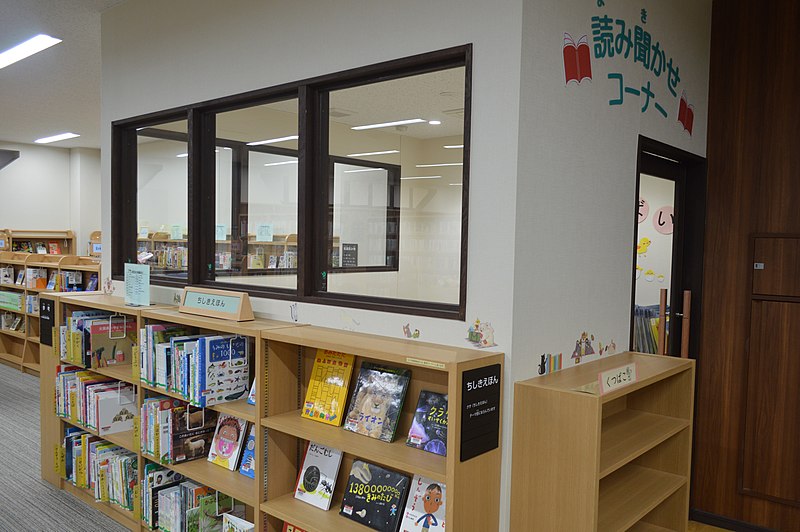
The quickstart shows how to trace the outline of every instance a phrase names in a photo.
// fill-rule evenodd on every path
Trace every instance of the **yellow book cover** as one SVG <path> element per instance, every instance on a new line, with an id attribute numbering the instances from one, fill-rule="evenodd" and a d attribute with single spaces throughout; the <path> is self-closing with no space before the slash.
<path id="1" fill-rule="evenodd" d="M 319 349 L 314 363 L 301 416 L 335 426 L 341 426 L 343 419 L 343 412 L 346 405 L 349 383 L 353 371 L 355 356 L 334 351 Z"/>

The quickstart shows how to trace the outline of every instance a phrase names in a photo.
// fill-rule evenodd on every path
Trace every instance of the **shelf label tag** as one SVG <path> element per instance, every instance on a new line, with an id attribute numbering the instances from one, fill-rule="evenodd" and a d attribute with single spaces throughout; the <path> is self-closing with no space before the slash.
<path id="1" fill-rule="evenodd" d="M 134 416 L 133 423 L 133 440 L 134 451 L 137 452 L 139 451 L 140 443 L 140 416 Z"/>
<path id="2" fill-rule="evenodd" d="M 195 287 L 185 287 L 179 310 L 181 312 L 236 321 L 252 321 L 254 317 L 248 294 L 243 292 L 237 292 Z"/>
<path id="3" fill-rule="evenodd" d="M 77 410 L 78 406 L 77 397 L 77 393 L 73 391 L 69 393 L 70 401 L 70 419 L 71 423 L 76 424 L 77 422 Z"/>
<path id="4" fill-rule="evenodd" d="M 133 378 L 134 382 L 138 382 L 140 379 L 140 350 L 139 346 L 132 346 L 132 362 Z"/>
<path id="5" fill-rule="evenodd" d="M 502 380 L 502 369 L 500 364 L 494 364 L 462 372 L 461 399 L 461 432 L 460 461 L 464 462 L 480 455 L 498 448 L 500 439 L 500 419 Z"/>
<path id="6" fill-rule="evenodd" d="M 273 242 L 273 224 L 260 224 L 257 226 L 256 237 L 256 242 Z"/>
<path id="7" fill-rule="evenodd" d="M 99 485 L 100 500 L 104 502 L 108 502 L 109 500 L 107 478 L 107 473 L 105 469 L 100 469 L 98 473 L 98 477 L 96 481 Z"/>
<path id="8" fill-rule="evenodd" d="M 436 362 L 414 358 L 406 357 L 406 363 L 411 364 L 428 367 L 439 369 L 445 369 L 446 365 L 443 363 Z"/>
<path id="9" fill-rule="evenodd" d="M 630 364 L 602 372 L 598 374 L 598 379 L 600 395 L 602 395 L 634 383 L 638 380 L 637 364 L 635 362 Z"/>
<path id="10" fill-rule="evenodd" d="M 140 486 L 137 482 L 133 488 L 133 511 L 135 520 L 139 520 L 141 517 L 141 490 Z"/>
<path id="11" fill-rule="evenodd" d="M 215 241 L 225 241 L 227 238 L 227 226 L 224 224 L 215 224 Z"/>

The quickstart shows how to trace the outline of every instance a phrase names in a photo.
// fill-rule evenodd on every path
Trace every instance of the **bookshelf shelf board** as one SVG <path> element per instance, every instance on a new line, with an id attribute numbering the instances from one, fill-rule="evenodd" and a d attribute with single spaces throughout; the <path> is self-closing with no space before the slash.
<path id="1" fill-rule="evenodd" d="M 24 333 L 17 331 L 6 329 L 0 329 L 0 333 L 17 338 L 24 340 L 26 339 L 26 337 L 25 333 Z"/>
<path id="2" fill-rule="evenodd" d="M 23 285 L 19 285 L 7 283 L 2 283 L 4 284 L 0 284 L 0 288 L 6 289 L 10 289 L 20 291 L 25 291 L 26 289 Z"/>
<path id="3" fill-rule="evenodd" d="M 40 261 L 34 261 L 30 260 L 26 262 L 26 267 L 44 268 L 57 269 L 59 268 L 59 261 L 48 262 Z M 59 257 L 60 260 L 60 256 Z"/>
<path id="4" fill-rule="evenodd" d="M 464 348 L 453 347 L 411 340 L 367 334 L 354 335 L 348 331 L 318 327 L 294 327 L 262 331 L 262 337 L 269 340 L 315 348 L 327 349 L 352 354 L 366 358 L 373 358 L 387 362 L 409 365 L 420 365 L 430 369 L 438 369 L 442 371 L 454 370 L 456 364 L 481 359 L 498 353 Z"/>
<path id="5" fill-rule="evenodd" d="M 95 265 L 70 265 L 62 264 L 60 267 L 61 270 L 79 271 L 86 272 L 93 272 L 91 273 L 97 272 L 99 266 Z"/>
<path id="6" fill-rule="evenodd" d="M 686 483 L 685 477 L 635 465 L 629 464 L 602 480 L 600 485 L 598 530 L 613 532 L 627 530 Z"/>
<path id="7" fill-rule="evenodd" d="M 375 462 L 410 474 L 417 473 L 443 483 L 447 483 L 446 458 L 438 455 L 407 446 L 405 442 L 405 435 L 397 434 L 395 442 L 389 443 L 348 431 L 344 429 L 301 417 L 301 411 L 297 410 L 288 413 L 262 418 L 261 424 L 269 429 L 292 435 L 298 438 L 316 442 L 339 449 L 370 462 Z"/>
<path id="8" fill-rule="evenodd" d="M 652 524 L 640 521 L 628 530 L 628 532 L 673 532 L 669 529 Z"/>
<path id="9" fill-rule="evenodd" d="M 133 377 L 132 367 L 129 363 L 125 365 L 114 365 L 106 367 L 96 368 L 86 368 L 90 371 L 128 383 L 137 384 Z"/>
<path id="10" fill-rule="evenodd" d="M 245 419 L 253 424 L 257 422 L 254 406 L 246 404 L 246 399 L 206 407 L 209 409 L 223 413 L 232 414 Z M 188 402 L 186 398 L 174 392 L 169 392 L 162 388 L 146 384 L 144 381 L 139 383 L 141 388 L 163 395 L 186 402 Z M 241 401 L 245 401 L 244 405 L 239 404 Z M 244 407 L 250 407 L 249 409 Z"/>
<path id="11" fill-rule="evenodd" d="M 22 356 L 15 355 L 10 353 L 0 352 L 0 359 L 19 365 L 23 364 L 22 363 Z"/>
<path id="12" fill-rule="evenodd" d="M 77 487 L 67 481 L 62 481 L 63 489 L 77 497 L 90 506 L 119 521 L 122 517 L 122 524 L 132 530 L 139 530 L 138 520 L 134 518 L 134 513 L 117 505 L 105 502 L 99 502 L 95 501 L 94 494 L 92 490 Z"/>
<path id="13" fill-rule="evenodd" d="M 40 343 L 38 338 L 34 337 L 26 337 L 26 340 L 33 343 L 38 344 Z"/>
<path id="14" fill-rule="evenodd" d="M 110 442 L 133 452 L 137 452 L 136 445 L 134 439 L 134 434 L 132 430 L 103 435 L 101 437 Z"/>
<path id="15" fill-rule="evenodd" d="M 41 293 L 45 293 L 54 292 L 54 290 L 52 290 L 44 288 L 37 288 L 29 287 L 31 288 L 26 288 L 26 291 L 30 292 Z"/>
<path id="16" fill-rule="evenodd" d="M 39 363 L 33 362 L 25 362 L 22 364 L 24 368 L 26 368 L 39 372 L 41 367 Z"/>
<path id="17" fill-rule="evenodd" d="M 600 478 L 604 478 L 637 457 L 650 450 L 680 431 L 689 426 L 689 421 L 682 419 L 634 410 L 625 410 L 605 419 L 602 427 L 600 463 Z"/>
<path id="18" fill-rule="evenodd" d="M 142 452 L 143 457 L 181 474 L 189 478 L 241 501 L 247 505 L 257 508 L 258 504 L 254 498 L 255 490 L 255 481 L 241 474 L 236 470 L 230 471 L 216 464 L 210 462 L 204 458 L 178 464 L 160 464 L 157 458 Z"/>
<path id="19" fill-rule="evenodd" d="M 26 312 L 25 314 L 30 317 L 33 318 L 38 318 L 41 316 L 37 313 L 28 313 Z"/>
<path id="20" fill-rule="evenodd" d="M 293 323 L 261 318 L 245 322 L 236 322 L 217 318 L 205 317 L 179 312 L 176 308 L 168 309 L 147 309 L 142 311 L 142 317 L 161 322 L 181 324 L 196 327 L 202 330 L 212 330 L 220 333 L 237 334 L 258 338 L 261 331 L 278 328 L 296 328 L 297 324 Z"/>
<path id="21" fill-rule="evenodd" d="M 283 520 L 310 532 L 363 532 L 369 529 L 363 525 L 339 515 L 340 500 L 333 499 L 330 510 L 326 511 L 294 498 L 294 493 L 288 494 L 260 504 L 261 511 L 276 518 Z"/>
<path id="22" fill-rule="evenodd" d="M 138 307 L 125 306 L 124 297 L 106 295 L 100 292 L 80 292 L 60 298 L 63 303 L 73 306 L 78 306 L 93 309 L 104 310 L 121 314 L 129 314 L 134 320 L 136 314 L 142 309 Z M 157 308 L 166 307 L 166 305 L 157 305 L 149 308 Z"/>
<path id="23" fill-rule="evenodd" d="M 21 315 L 27 314 L 23 311 L 10 309 L 4 307 L 0 307 L 0 313 L 11 313 Z M 1 330 L 6 330 L 4 329 L 0 329 Z"/>

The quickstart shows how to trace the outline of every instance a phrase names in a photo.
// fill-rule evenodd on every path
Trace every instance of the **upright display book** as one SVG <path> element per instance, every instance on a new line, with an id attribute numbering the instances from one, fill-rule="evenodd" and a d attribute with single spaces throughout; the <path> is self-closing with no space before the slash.
<path id="1" fill-rule="evenodd" d="M 282 530 L 282 532 L 307 532 L 307 531 L 287 522 L 284 522 Z"/>
<path id="2" fill-rule="evenodd" d="M 84 345 L 88 345 L 92 355 L 90 367 L 94 368 L 130 364 L 132 360 L 132 350 L 137 341 L 137 320 L 121 316 L 116 316 L 105 319 L 96 319 L 91 321 L 89 326 L 84 329 Z"/>
<path id="3" fill-rule="evenodd" d="M 191 401 L 198 406 L 204 407 L 240 399 L 246 396 L 249 390 L 249 363 L 248 342 L 245 337 L 237 336 L 213 336 L 201 338 L 198 342 L 199 372 L 197 386 L 199 396 Z"/>
<path id="4" fill-rule="evenodd" d="M 236 468 L 245 436 L 247 420 L 226 414 L 220 414 L 217 423 L 216 431 L 213 438 L 210 451 L 208 457 L 208 461 L 226 468 L 232 471 Z"/>
<path id="5" fill-rule="evenodd" d="M 211 410 L 197 408 L 190 405 L 181 405 L 170 410 L 169 430 L 171 451 L 170 456 L 171 463 L 175 464 L 206 457 L 211 447 L 217 420 L 217 412 Z"/>
<path id="6" fill-rule="evenodd" d="M 410 487 L 402 521 L 400 527 L 400 532 L 441 531 L 445 531 L 445 520 L 446 508 L 445 499 L 446 489 L 445 485 L 419 475 L 414 475 Z"/>
<path id="7" fill-rule="evenodd" d="M 357 459 L 352 465 L 339 514 L 378 531 L 396 531 L 402 515 L 402 510 L 409 486 L 409 480 L 406 476 Z"/>
<path id="8" fill-rule="evenodd" d="M 295 490 L 295 498 L 325 510 L 329 510 L 342 457 L 342 451 L 309 441 Z"/>
<path id="9" fill-rule="evenodd" d="M 222 532 L 249 532 L 255 530 L 255 525 L 246 520 L 232 515 L 228 513 L 223 514 L 222 528 Z"/>
<path id="10" fill-rule="evenodd" d="M 301 416 L 334 426 L 340 426 L 343 420 L 342 416 L 345 406 L 348 388 L 353 369 L 355 356 L 334 351 L 319 349 L 313 367 Z"/>
<path id="11" fill-rule="evenodd" d="M 255 424 L 251 424 L 249 432 L 242 453 L 242 457 L 239 472 L 240 473 L 250 478 L 255 478 L 255 429 Z"/>
<path id="12" fill-rule="evenodd" d="M 358 378 L 352 394 L 344 429 L 388 442 L 393 442 L 399 416 L 402 408 L 411 374 L 409 370 L 364 362 L 361 366 Z"/>
<path id="13" fill-rule="evenodd" d="M 448 395 L 429 391 L 423 389 L 420 393 L 412 424 L 407 439 L 407 445 L 446 457 L 448 411 Z"/>

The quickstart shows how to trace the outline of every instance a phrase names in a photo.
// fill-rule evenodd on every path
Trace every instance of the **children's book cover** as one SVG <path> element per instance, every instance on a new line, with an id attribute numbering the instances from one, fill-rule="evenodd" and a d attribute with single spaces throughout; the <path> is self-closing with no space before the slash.
<path id="1" fill-rule="evenodd" d="M 287 522 L 284 522 L 282 530 L 282 532 L 307 532 L 307 531 L 298 527 L 297 526 Z"/>
<path id="2" fill-rule="evenodd" d="M 236 468 L 245 435 L 246 421 L 247 420 L 224 414 L 219 416 L 215 433 L 212 442 L 208 457 L 208 461 L 226 468 L 232 471 Z"/>
<path id="3" fill-rule="evenodd" d="M 414 475 L 411 484 L 399 532 L 414 532 L 445 531 L 445 512 L 446 508 L 445 499 L 446 489 L 445 485 L 419 475 Z"/>
<path id="4" fill-rule="evenodd" d="M 249 371 L 248 340 L 243 337 L 221 336 L 203 338 L 198 343 L 200 364 L 199 375 L 199 383 L 200 396 L 197 401 L 197 406 L 209 406 L 239 399 L 245 397 L 249 389 Z"/>
<path id="5" fill-rule="evenodd" d="M 341 426 L 343 420 L 342 416 L 345 406 L 348 388 L 352 373 L 355 359 L 354 355 L 319 349 L 317 353 L 309 383 L 302 413 L 302 417 L 313 419 L 320 422 L 336 426 Z"/>
<path id="6" fill-rule="evenodd" d="M 448 395 L 425 390 L 421 390 L 412 423 L 407 439 L 407 445 L 446 457 L 448 411 Z"/>
<path id="7" fill-rule="evenodd" d="M 239 469 L 240 473 L 251 478 L 255 478 L 255 473 L 254 469 L 255 465 L 255 425 L 251 424 L 248 436 L 243 449 L 241 463 Z"/>
<path id="8" fill-rule="evenodd" d="M 227 513 L 223 515 L 222 528 L 222 532 L 249 532 L 255 530 L 255 525 L 246 520 L 232 515 L 232 514 Z"/>
<path id="9" fill-rule="evenodd" d="M 182 405 L 172 409 L 170 414 L 171 446 L 170 458 L 175 464 L 202 458 L 207 456 L 214 436 L 217 420 L 217 412 L 207 409 L 202 409 L 188 405 Z"/>
<path id="10" fill-rule="evenodd" d="M 91 366 L 93 368 L 130 364 L 132 359 L 132 350 L 137 341 L 138 332 L 136 320 L 121 316 L 117 316 L 106 319 L 96 319 L 91 321 L 88 327 L 89 347 L 92 353 Z"/>
<path id="11" fill-rule="evenodd" d="M 411 374 L 409 370 L 364 362 L 361 367 L 351 398 L 344 429 L 388 442 L 393 441 L 399 416 L 402 408 Z"/>
<path id="12" fill-rule="evenodd" d="M 310 442 L 307 447 L 302 467 L 299 474 L 294 497 L 324 510 L 329 510 L 342 457 L 341 450 Z"/>
<path id="13" fill-rule="evenodd" d="M 404 502 L 408 491 L 409 479 L 405 475 L 384 469 L 376 465 L 357 460 L 352 465 L 339 514 L 378 531 L 396 531 L 402 514 Z"/>

